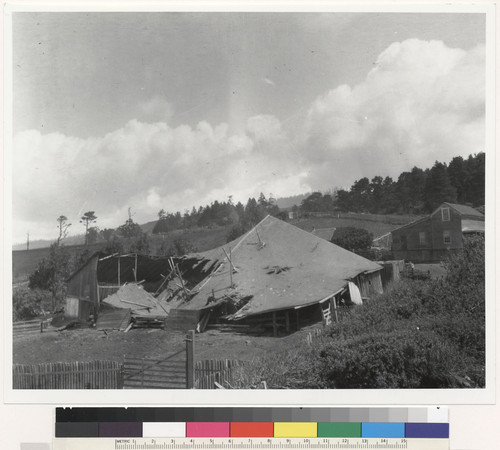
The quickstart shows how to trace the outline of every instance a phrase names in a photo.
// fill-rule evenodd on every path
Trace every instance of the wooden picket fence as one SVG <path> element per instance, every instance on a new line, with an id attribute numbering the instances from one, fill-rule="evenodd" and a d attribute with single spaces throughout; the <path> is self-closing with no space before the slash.
<path id="1" fill-rule="evenodd" d="M 183 389 L 187 388 L 186 363 L 185 357 L 177 360 L 168 358 L 162 360 L 145 358 L 125 358 L 124 365 L 124 389 Z M 180 353 L 184 353 L 183 349 Z"/>
<path id="2" fill-rule="evenodd" d="M 47 331 L 48 325 L 49 327 L 50 321 L 48 320 L 43 320 L 38 319 L 34 320 L 15 322 L 13 324 L 13 337 L 17 337 L 39 333 Z"/>
<path id="3" fill-rule="evenodd" d="M 237 370 L 248 363 L 244 361 L 232 360 L 202 360 L 194 363 L 194 331 L 189 331 L 186 337 L 186 347 L 161 359 L 141 358 L 125 358 L 123 363 L 112 361 L 104 361 L 57 363 L 51 363 L 32 365 L 13 365 L 13 389 L 19 389 L 193 389 L 215 389 L 219 387 L 228 388 L 233 387 Z"/>
<path id="4" fill-rule="evenodd" d="M 115 361 L 93 361 L 89 362 L 72 362 L 62 363 L 62 362 L 31 365 L 13 365 L 13 389 L 121 389 L 123 385 L 122 364 Z"/>
<path id="5" fill-rule="evenodd" d="M 247 362 L 236 360 L 202 360 L 195 363 L 195 389 L 216 389 L 217 387 L 216 383 L 225 388 L 232 388 L 234 384 L 235 371 L 240 367 L 244 366 Z"/>

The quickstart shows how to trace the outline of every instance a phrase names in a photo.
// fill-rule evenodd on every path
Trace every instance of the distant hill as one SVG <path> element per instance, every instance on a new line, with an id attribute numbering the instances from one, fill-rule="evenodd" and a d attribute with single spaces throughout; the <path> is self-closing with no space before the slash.
<path id="1" fill-rule="evenodd" d="M 293 207 L 295 205 L 300 206 L 300 205 L 302 201 L 303 200 L 311 194 L 309 193 L 304 193 L 306 194 L 301 194 L 293 196 L 285 197 L 281 197 L 276 199 L 277 206 L 281 209 L 289 209 Z"/>
<path id="2" fill-rule="evenodd" d="M 157 223 L 157 220 L 153 220 L 155 221 L 148 222 L 144 224 L 140 225 L 141 228 L 143 232 L 148 234 L 152 234 L 152 232 L 156 223 Z"/>
<path id="3" fill-rule="evenodd" d="M 85 239 L 83 234 L 79 235 L 69 236 L 63 240 L 65 246 L 76 246 L 85 244 Z M 32 250 L 43 248 L 47 248 L 57 240 L 55 238 L 50 240 L 34 240 L 29 242 L 29 249 Z M 26 243 L 21 243 L 12 245 L 12 251 L 22 250 L 26 250 Z"/>

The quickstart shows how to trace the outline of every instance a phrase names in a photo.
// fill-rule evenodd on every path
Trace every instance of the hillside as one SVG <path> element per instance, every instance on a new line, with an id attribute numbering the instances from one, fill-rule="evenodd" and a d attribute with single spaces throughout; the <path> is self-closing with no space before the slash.
<path id="1" fill-rule="evenodd" d="M 85 239 L 85 234 L 80 234 L 78 235 L 69 236 L 64 239 L 64 244 L 67 246 L 73 246 L 84 245 Z M 30 241 L 29 246 L 30 250 L 46 248 L 50 247 L 51 244 L 54 243 L 55 239 L 47 239 L 45 240 L 42 239 Z M 152 221 L 144 224 L 140 225 L 143 232 L 151 234 L 155 224 L 156 224 L 156 221 Z M 12 250 L 15 251 L 26 250 L 26 243 L 18 243 L 12 245 Z"/>
<path id="2" fill-rule="evenodd" d="M 420 216 L 406 215 L 381 215 L 371 214 L 349 213 L 342 213 L 335 216 L 325 217 L 312 217 L 296 219 L 290 223 L 306 231 L 311 231 L 314 229 L 344 227 L 350 227 L 363 228 L 373 234 L 374 238 L 381 236 L 401 226 L 418 219 Z"/>

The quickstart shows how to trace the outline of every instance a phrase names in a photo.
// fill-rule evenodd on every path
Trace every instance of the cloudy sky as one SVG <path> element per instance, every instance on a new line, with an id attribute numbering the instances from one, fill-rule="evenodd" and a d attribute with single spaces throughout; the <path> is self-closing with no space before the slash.
<path id="1" fill-rule="evenodd" d="M 73 224 L 73 233 L 84 232 L 77 220 L 85 210 L 95 210 L 100 228 L 117 226 L 127 219 L 127 208 L 131 206 L 138 223 L 154 220 L 160 208 L 173 212 L 232 197 L 243 202 L 261 192 L 279 197 L 316 190 L 350 186 L 355 179 L 377 175 L 397 177 L 401 171 L 484 150 L 485 56 L 485 18 L 483 14 L 199 13 L 16 13 L 13 18 L 14 130 L 13 167 L 13 242 L 23 242 L 28 229 L 32 239 L 56 237 L 56 218 L 63 213 Z"/>

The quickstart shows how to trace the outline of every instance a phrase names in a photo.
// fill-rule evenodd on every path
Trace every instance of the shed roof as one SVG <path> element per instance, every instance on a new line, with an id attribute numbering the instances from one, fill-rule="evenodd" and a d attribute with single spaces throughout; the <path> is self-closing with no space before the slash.
<path id="1" fill-rule="evenodd" d="M 483 221 L 472 220 L 468 219 L 464 219 L 463 221 L 462 219 L 462 232 L 465 233 L 484 233 L 485 231 L 485 222 Z"/>
<path id="2" fill-rule="evenodd" d="M 237 319 L 266 312 L 305 306 L 316 303 L 341 290 L 349 280 L 362 273 L 381 270 L 381 266 L 312 234 L 273 217 L 268 216 L 244 236 L 224 246 L 199 255 L 209 259 L 217 259 L 223 263 L 212 275 L 194 290 L 199 292 L 187 303 L 180 307 L 188 309 L 200 309 L 206 306 L 208 298 L 214 294 L 214 303 L 225 297 L 234 297 L 242 299 L 251 299 L 232 317 Z M 229 254 L 231 248 L 231 262 L 235 268 L 232 276 L 233 286 L 230 285 L 229 263 L 225 255 L 224 250 Z"/>

